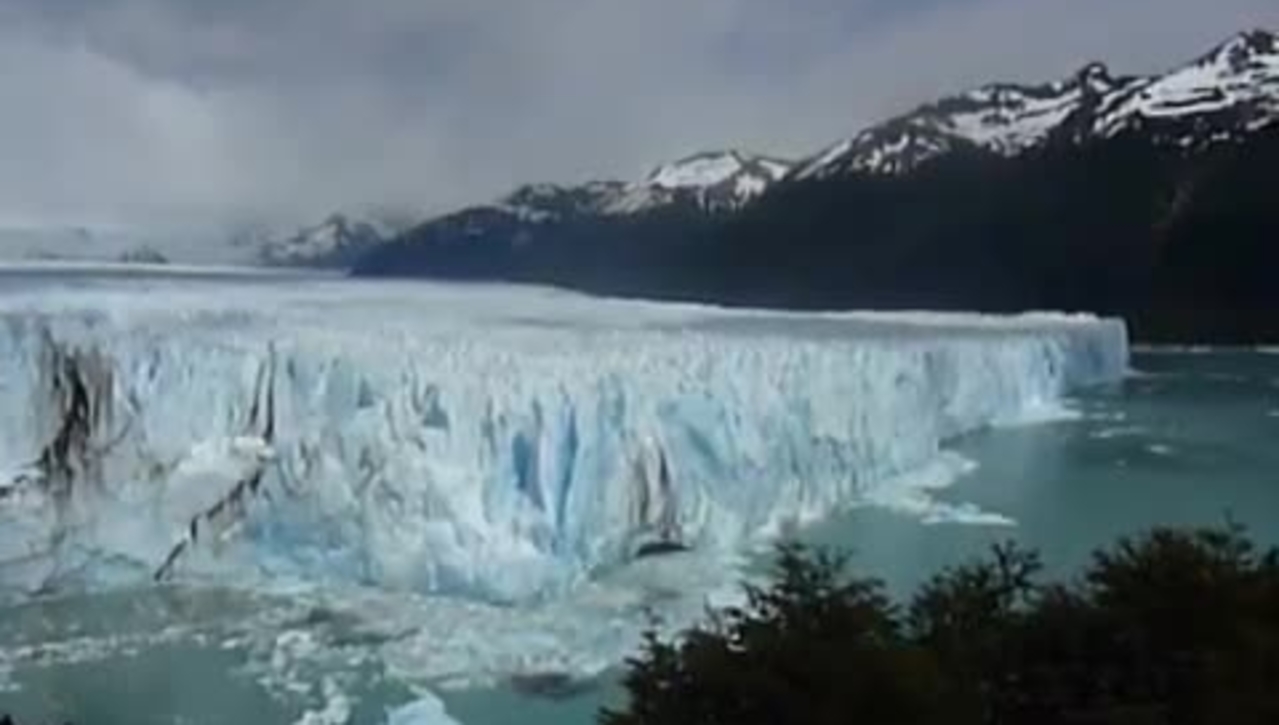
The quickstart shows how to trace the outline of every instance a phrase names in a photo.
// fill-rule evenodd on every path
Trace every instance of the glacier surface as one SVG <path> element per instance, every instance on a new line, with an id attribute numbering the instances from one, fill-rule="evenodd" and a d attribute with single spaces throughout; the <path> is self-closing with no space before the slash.
<path id="1" fill-rule="evenodd" d="M 892 484 L 945 462 L 944 441 L 963 433 L 1054 411 L 1073 388 L 1118 379 L 1127 371 L 1128 347 L 1123 323 L 1084 316 L 1037 314 L 1006 318 L 918 313 L 783 314 L 606 300 L 535 288 L 317 281 L 81 278 L 7 287 L 0 280 L 0 596 L 126 585 L 156 579 L 298 582 L 504 602 L 542 602 L 612 573 L 655 544 L 725 552 L 846 505 L 891 498 Z M 905 497 L 907 508 L 918 507 L 918 487 Z"/>

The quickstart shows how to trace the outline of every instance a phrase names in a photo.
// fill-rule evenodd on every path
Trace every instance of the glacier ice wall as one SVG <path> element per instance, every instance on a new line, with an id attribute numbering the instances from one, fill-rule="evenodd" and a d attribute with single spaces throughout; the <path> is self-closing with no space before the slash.
<path id="1" fill-rule="evenodd" d="M 529 292 L 492 302 L 493 291 L 395 293 L 317 285 L 284 293 L 222 285 L 214 291 L 111 289 L 49 299 L 0 297 L 0 588 L 23 593 L 169 577 L 262 577 L 337 582 L 510 601 L 553 595 L 655 543 L 720 548 L 854 501 L 867 487 L 927 465 L 952 436 L 1055 405 L 1070 388 L 1120 378 L 1127 366 L 1127 334 L 1119 321 L 1047 315 L 1005 319 L 948 315 L 776 315 L 582 301 Z"/>

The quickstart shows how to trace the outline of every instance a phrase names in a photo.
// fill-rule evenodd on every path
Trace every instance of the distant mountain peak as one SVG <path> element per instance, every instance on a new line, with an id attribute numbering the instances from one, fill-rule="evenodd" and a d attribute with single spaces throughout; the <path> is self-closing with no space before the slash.
<path id="1" fill-rule="evenodd" d="M 1165 129 L 1155 139 L 1185 147 L 1219 142 L 1268 125 L 1279 119 L 1279 41 L 1271 30 L 1253 30 L 1235 35 L 1203 57 L 1159 76 L 1114 76 L 1104 63 L 1090 62 L 1064 81 L 1036 86 L 1002 83 L 991 84 L 931 103 L 839 142 L 800 165 L 795 178 L 822 178 L 850 173 L 897 174 L 907 172 L 932 159 L 962 147 L 978 148 L 1006 156 L 1016 155 L 1059 137 L 1081 142 L 1155 124 Z"/>
<path id="2" fill-rule="evenodd" d="M 383 219 L 380 215 L 371 213 L 357 218 L 342 212 L 333 212 L 317 224 L 288 232 L 280 232 L 263 229 L 252 232 L 245 240 L 256 248 L 259 261 L 272 265 L 295 266 L 345 266 L 363 251 L 391 238 L 403 230 L 406 226 L 396 220 Z"/>
<path id="3" fill-rule="evenodd" d="M 645 183 L 668 189 L 695 188 L 703 188 L 718 185 L 741 170 L 746 164 L 737 151 L 723 151 L 698 153 L 658 167 L 651 172 Z"/>
<path id="4" fill-rule="evenodd" d="M 508 206 L 520 206 L 537 204 L 556 197 L 565 191 L 564 187 L 549 183 L 537 183 L 523 185 L 518 187 L 508 194 L 500 199 L 500 204 Z"/>
<path id="5" fill-rule="evenodd" d="M 1279 43 L 1274 32 L 1264 29 L 1257 28 L 1239 33 L 1226 41 L 1211 53 L 1209 57 L 1227 60 L 1279 53 Z"/>
<path id="6" fill-rule="evenodd" d="M 792 165 L 788 162 L 746 153 L 733 149 L 700 152 L 658 167 L 651 172 L 645 183 L 669 189 L 708 188 L 722 184 L 736 175 L 746 172 L 759 173 L 768 180 L 776 181 L 784 176 Z"/>
<path id="7" fill-rule="evenodd" d="M 1072 84 L 1086 93 L 1099 94 L 1110 92 L 1124 84 L 1130 79 L 1118 79 L 1114 76 L 1106 63 L 1099 61 L 1093 61 L 1086 64 L 1079 69 L 1068 84 Z"/>
<path id="8" fill-rule="evenodd" d="M 521 186 L 498 201 L 494 207 L 528 222 L 543 223 L 558 221 L 585 215 L 628 215 L 679 204 L 688 204 L 705 211 L 721 211 L 739 208 L 788 175 L 793 165 L 789 162 L 732 149 L 699 152 L 656 167 L 641 180 L 630 182 L 611 180 L 595 181 L 573 186 L 543 183 Z"/>
<path id="9" fill-rule="evenodd" d="M 1258 67 L 1258 60 L 1264 67 L 1266 57 L 1279 55 L 1279 44 L 1274 33 L 1267 30 L 1255 29 L 1234 35 L 1194 61 L 1186 67 L 1215 70 L 1223 74 L 1241 74 Z"/>
<path id="10" fill-rule="evenodd" d="M 625 186 L 622 182 L 594 181 L 578 186 L 567 186 L 549 183 L 528 184 L 520 187 L 501 199 L 495 206 L 499 210 L 515 215 L 525 221 L 538 223 L 555 221 L 587 214 L 599 213 L 609 200 L 622 192 Z"/>
<path id="11" fill-rule="evenodd" d="M 1082 81 L 1105 80 L 1110 80 L 1110 70 L 1108 66 L 1105 62 L 1095 60 L 1087 63 L 1079 69 L 1076 74 L 1076 78 Z"/>
<path id="12" fill-rule="evenodd" d="M 630 185 L 609 209 L 616 213 L 631 213 L 688 199 L 709 212 L 739 208 L 788 175 L 793 166 L 791 162 L 748 153 L 733 149 L 700 152 L 657 167 L 641 182 Z"/>

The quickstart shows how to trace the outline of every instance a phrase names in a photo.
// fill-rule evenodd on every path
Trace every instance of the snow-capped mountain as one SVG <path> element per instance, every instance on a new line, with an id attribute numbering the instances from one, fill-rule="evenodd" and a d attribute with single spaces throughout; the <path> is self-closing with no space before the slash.
<path id="1" fill-rule="evenodd" d="M 1208 139 L 1257 130 L 1279 119 L 1279 38 L 1272 32 L 1259 30 L 1238 35 L 1205 56 L 1166 75 L 1137 80 L 1118 92 L 1108 94 L 1092 116 L 1092 133 L 1109 138 L 1125 130 L 1157 125 L 1161 122 L 1191 122 L 1179 137 L 1162 139 L 1186 145 L 1192 142 L 1192 132 L 1207 133 Z"/>
<path id="2" fill-rule="evenodd" d="M 1279 266 L 1279 222 L 1273 211 L 1273 170 L 1279 167 L 1279 43 L 1273 33 L 1256 31 L 1235 36 L 1200 58 L 1157 76 L 1121 76 L 1094 62 L 1058 82 L 1037 85 L 993 84 L 940 100 L 862 132 L 792 168 L 735 152 L 703 154 L 659 167 L 637 182 L 600 182 L 577 187 L 527 186 L 493 205 L 477 206 L 420 225 L 357 260 L 354 275 L 546 283 L 594 293 L 766 307 L 955 309 L 999 311 L 1066 309 L 1128 315 L 1144 336 L 1246 342 L 1279 338 L 1279 294 L 1269 271 Z"/>
<path id="3" fill-rule="evenodd" d="M 524 186 L 491 204 L 468 207 L 423 223 L 354 261 L 354 274 L 386 273 L 399 269 L 424 269 L 443 276 L 478 277 L 497 275 L 504 279 L 522 279 L 541 274 L 526 265 L 569 268 L 590 258 L 603 267 L 626 264 L 624 256 L 661 245 L 648 243 L 655 238 L 677 241 L 693 226 L 714 223 L 739 211 L 789 174 L 791 163 L 733 150 L 697 154 L 657 167 L 639 181 L 596 181 L 579 185 L 536 184 Z M 554 262 L 561 254 L 573 259 Z"/>
<path id="4" fill-rule="evenodd" d="M 303 225 L 278 221 L 231 222 L 215 221 L 123 225 L 93 224 L 86 225 L 38 224 L 0 226 L 0 261 L 43 261 L 153 263 L 162 260 L 180 264 L 245 266 L 346 267 L 362 252 L 393 237 L 411 227 L 418 219 L 404 215 L 371 212 L 358 215 L 333 214 L 317 224 Z"/>
<path id="5" fill-rule="evenodd" d="M 410 226 L 396 219 L 374 216 L 355 218 L 342 214 L 333 214 L 319 224 L 288 233 L 268 233 L 249 236 L 250 244 L 255 248 L 258 260 L 269 265 L 293 266 L 344 267 L 364 251 L 390 239 Z"/>
<path id="6" fill-rule="evenodd" d="M 963 147 L 978 148 L 1011 157 L 1060 137 L 1075 142 L 1115 136 L 1127 130 L 1160 129 L 1153 140 L 1185 146 L 1224 140 L 1242 132 L 1255 131 L 1279 119 L 1279 43 L 1272 32 L 1259 30 L 1238 35 L 1200 59 L 1162 75 L 1146 77 L 1113 77 L 1103 64 L 1092 63 L 1064 81 L 1039 86 L 992 84 L 926 105 L 834 145 L 800 165 L 792 175 L 797 179 L 823 178 L 851 173 L 895 174 L 910 171 L 926 161 Z"/>
<path id="7" fill-rule="evenodd" d="M 793 166 L 790 162 L 730 150 L 701 153 L 659 166 L 638 182 L 596 181 L 577 186 L 539 184 L 523 186 L 499 201 L 493 208 L 512 214 L 527 222 L 549 222 L 584 216 L 630 215 L 678 204 L 713 213 L 740 209 L 787 175 Z"/>
<path id="8" fill-rule="evenodd" d="M 512 216 L 521 222 L 537 223 L 562 221 L 579 217 L 605 214 L 612 203 L 626 192 L 628 185 L 618 181 L 597 181 L 575 186 L 567 186 L 545 183 L 522 186 L 492 205 L 492 210 Z"/>
<path id="9" fill-rule="evenodd" d="M 656 168 L 641 182 L 627 186 L 606 208 L 611 213 L 631 213 L 676 202 L 682 198 L 689 198 L 706 211 L 724 211 L 739 209 L 786 176 L 793 166 L 790 162 L 733 151 L 723 151 L 694 155 Z"/>

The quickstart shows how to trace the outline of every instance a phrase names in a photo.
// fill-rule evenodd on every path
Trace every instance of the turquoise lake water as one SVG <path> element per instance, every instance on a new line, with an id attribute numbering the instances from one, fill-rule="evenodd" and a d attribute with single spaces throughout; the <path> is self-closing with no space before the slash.
<path id="1" fill-rule="evenodd" d="M 1149 526 L 1243 523 L 1259 541 L 1279 545 L 1279 357 L 1245 352 L 1137 354 L 1133 378 L 1074 400 L 1077 418 L 976 434 L 954 444 L 954 449 L 978 466 L 937 498 L 954 503 L 969 503 L 1015 522 L 1012 526 L 921 523 L 918 517 L 873 507 L 855 509 L 804 531 L 805 540 L 852 550 L 856 568 L 883 578 L 894 592 L 903 593 L 941 567 L 979 555 L 993 543 L 1013 537 L 1040 550 L 1049 569 L 1066 575 L 1098 546 Z M 97 595 L 0 610 L 0 710 L 28 720 L 98 725 L 385 722 L 387 708 L 413 700 L 413 686 L 380 657 L 386 633 L 373 633 L 355 617 L 280 594 L 171 589 Z M 620 696 L 614 685 L 603 684 L 556 699 L 519 694 L 507 687 L 439 691 L 453 718 L 465 725 L 586 724 L 599 706 Z"/>

